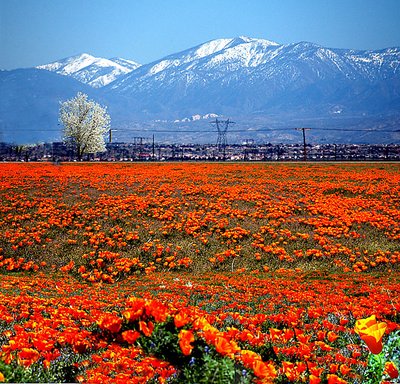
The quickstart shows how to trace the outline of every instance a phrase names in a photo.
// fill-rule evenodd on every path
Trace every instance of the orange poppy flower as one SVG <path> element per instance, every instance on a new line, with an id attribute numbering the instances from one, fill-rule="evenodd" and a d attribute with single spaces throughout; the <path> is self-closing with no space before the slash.
<path id="1" fill-rule="evenodd" d="M 145 299 L 131 298 L 127 301 L 128 308 L 123 312 L 124 319 L 128 322 L 132 322 L 138 319 L 143 315 L 145 308 Z"/>
<path id="2" fill-rule="evenodd" d="M 147 301 L 145 307 L 147 316 L 152 316 L 155 320 L 157 322 L 161 322 L 165 321 L 168 315 L 167 308 L 160 302 L 153 300 L 149 300 L 151 301 Z"/>
<path id="3" fill-rule="evenodd" d="M 19 364 L 25 367 L 29 366 L 35 362 L 40 358 L 40 356 L 39 352 L 31 348 L 21 348 L 23 349 L 19 352 L 18 353 L 18 358 Z"/>
<path id="4" fill-rule="evenodd" d="M 240 354 L 240 358 L 242 362 L 245 367 L 252 367 L 254 363 L 254 361 L 259 360 L 261 360 L 261 356 L 257 353 L 253 351 L 249 350 L 241 350 Z"/>
<path id="5" fill-rule="evenodd" d="M 309 377 L 309 384 L 319 384 L 321 383 L 321 379 L 320 378 L 316 376 L 311 374 Z"/>
<path id="6" fill-rule="evenodd" d="M 233 341 L 229 341 L 225 338 L 221 336 L 218 336 L 215 340 L 215 345 L 217 352 L 223 355 L 226 355 L 232 358 L 235 353 L 239 351 L 240 351 L 240 349 L 237 344 Z"/>
<path id="7" fill-rule="evenodd" d="M 345 364 L 341 364 L 339 369 L 341 374 L 344 376 L 348 375 L 351 371 L 351 368 Z"/>
<path id="8" fill-rule="evenodd" d="M 374 354 L 378 354 L 382 351 L 383 347 L 382 342 L 382 338 L 384 334 L 387 327 L 387 324 L 383 322 L 377 322 L 375 317 L 377 316 L 373 315 L 365 319 L 361 319 L 356 321 L 355 332 L 360 335 L 361 339 L 366 343 L 370 351 Z"/>
<path id="9" fill-rule="evenodd" d="M 182 329 L 178 335 L 179 340 L 179 344 L 182 352 L 186 356 L 191 354 L 193 347 L 192 343 L 194 342 L 194 335 L 190 330 L 186 330 Z"/>
<path id="10" fill-rule="evenodd" d="M 97 322 L 97 323 L 102 330 L 106 330 L 112 333 L 116 333 L 119 332 L 122 326 L 122 319 L 112 314 L 104 314 Z"/>
<path id="11" fill-rule="evenodd" d="M 154 325 L 150 320 L 147 324 L 145 321 L 139 321 L 139 328 L 140 330 L 144 335 L 148 337 L 151 336 L 152 333 L 154 329 Z"/>
<path id="12" fill-rule="evenodd" d="M 330 364 L 329 369 L 329 373 L 333 374 L 337 373 L 339 368 L 339 364 L 335 363 L 331 363 L 333 364 Z"/>
<path id="13" fill-rule="evenodd" d="M 327 377 L 328 381 L 326 382 L 329 384 L 347 384 L 347 381 L 341 378 L 334 374 L 328 374 Z"/>
<path id="14" fill-rule="evenodd" d="M 283 361 L 282 364 L 282 368 L 283 372 L 287 377 L 289 380 L 290 381 L 294 381 L 298 378 L 294 363 L 285 361 Z"/>
<path id="15" fill-rule="evenodd" d="M 338 339 L 340 337 L 337 334 L 332 331 L 329 331 L 327 334 L 328 341 L 332 343 Z"/>
<path id="16" fill-rule="evenodd" d="M 174 323 L 177 328 L 180 328 L 184 326 L 191 321 L 191 319 L 187 312 L 183 311 L 178 312 L 174 317 Z"/>
<path id="17" fill-rule="evenodd" d="M 140 333 L 137 331 L 132 330 L 128 330 L 121 333 L 123 340 L 130 344 L 132 344 L 140 337 Z"/>
<path id="18" fill-rule="evenodd" d="M 255 360 L 253 364 L 253 371 L 255 375 L 259 378 L 266 379 L 268 379 L 268 382 L 273 382 L 273 381 L 277 376 L 277 372 L 275 368 L 272 363 L 267 363 L 260 360 Z"/>
<path id="19" fill-rule="evenodd" d="M 394 379 L 399 377 L 399 373 L 397 368 L 393 362 L 386 362 L 385 364 L 385 368 L 384 372 L 387 374 L 388 374 L 391 379 Z"/>

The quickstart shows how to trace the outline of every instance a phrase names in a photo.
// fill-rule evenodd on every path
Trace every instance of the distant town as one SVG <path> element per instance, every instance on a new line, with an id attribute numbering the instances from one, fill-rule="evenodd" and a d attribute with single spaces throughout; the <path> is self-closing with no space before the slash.
<path id="1" fill-rule="evenodd" d="M 133 143 L 115 142 L 106 144 L 106 151 L 94 154 L 88 154 L 83 157 L 83 161 L 107 161 L 111 162 L 156 161 L 400 161 L 400 144 L 381 144 L 377 145 L 363 144 L 309 144 L 305 145 L 299 144 L 256 144 L 251 139 L 240 144 L 224 145 L 208 144 L 157 144 L 153 142 L 138 141 Z M 56 162 L 75 161 L 76 157 L 73 149 L 60 142 L 53 142 L 27 146 L 15 145 L 7 143 L 0 143 L 0 161 L 45 161 Z"/>

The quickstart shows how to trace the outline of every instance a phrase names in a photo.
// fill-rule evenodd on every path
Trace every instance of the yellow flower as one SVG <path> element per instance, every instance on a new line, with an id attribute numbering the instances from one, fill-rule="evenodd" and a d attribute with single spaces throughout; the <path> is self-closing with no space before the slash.
<path id="1" fill-rule="evenodd" d="M 382 342 L 382 338 L 384 334 L 387 327 L 387 324 L 383 322 L 377 322 L 375 314 L 365 319 L 360 319 L 356 321 L 355 332 L 360 335 L 361 339 L 366 343 L 371 353 L 375 354 L 379 354 L 382 350 L 383 347 Z"/>

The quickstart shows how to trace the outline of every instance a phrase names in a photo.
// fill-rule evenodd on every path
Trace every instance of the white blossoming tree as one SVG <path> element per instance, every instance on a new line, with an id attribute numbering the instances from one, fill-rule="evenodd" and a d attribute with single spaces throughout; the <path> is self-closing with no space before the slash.
<path id="1" fill-rule="evenodd" d="M 110 125 L 110 117 L 105 108 L 93 101 L 89 100 L 87 95 L 79 92 L 75 97 L 61 103 L 59 117 L 60 123 L 64 126 L 63 133 L 63 139 L 66 144 L 71 145 L 75 148 L 78 160 L 81 160 L 84 154 L 100 152 L 105 151 L 105 134 L 109 131 Z"/>

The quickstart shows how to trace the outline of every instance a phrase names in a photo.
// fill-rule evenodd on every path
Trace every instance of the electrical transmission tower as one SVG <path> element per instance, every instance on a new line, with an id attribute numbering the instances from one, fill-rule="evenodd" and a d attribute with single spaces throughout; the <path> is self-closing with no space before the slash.
<path id="1" fill-rule="evenodd" d="M 217 144 L 218 148 L 219 151 L 223 151 L 225 154 L 225 149 L 227 144 L 227 140 L 226 136 L 229 125 L 230 124 L 235 124 L 235 122 L 231 121 L 228 119 L 224 121 L 225 120 L 220 120 L 216 119 L 215 122 L 211 122 L 211 124 L 215 124 L 217 128 L 218 134 Z"/>

